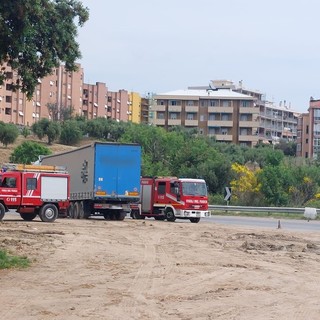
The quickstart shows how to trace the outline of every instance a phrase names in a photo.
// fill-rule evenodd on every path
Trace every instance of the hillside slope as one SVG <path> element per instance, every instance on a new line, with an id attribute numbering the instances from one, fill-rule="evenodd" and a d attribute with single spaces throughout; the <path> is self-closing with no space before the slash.
<path id="1" fill-rule="evenodd" d="M 2 145 L 0 145 L 0 166 L 1 164 L 10 162 L 9 160 L 10 156 L 14 149 L 18 146 L 24 141 L 28 140 L 30 141 L 34 141 L 42 144 L 50 149 L 54 154 L 70 150 L 72 150 L 83 145 L 89 144 L 93 141 L 92 140 L 86 139 L 82 140 L 77 146 L 69 146 L 60 144 L 56 144 L 48 145 L 45 141 L 41 141 L 37 138 L 34 136 L 30 136 L 26 138 L 25 138 L 21 135 L 19 135 L 19 136 L 14 144 L 11 144 L 6 147 Z"/>

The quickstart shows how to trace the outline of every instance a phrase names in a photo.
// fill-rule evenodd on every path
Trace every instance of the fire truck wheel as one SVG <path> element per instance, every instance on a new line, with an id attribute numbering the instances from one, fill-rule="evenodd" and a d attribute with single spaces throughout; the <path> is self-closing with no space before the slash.
<path id="1" fill-rule="evenodd" d="M 198 223 L 200 220 L 200 218 L 190 218 L 191 223 Z"/>
<path id="2" fill-rule="evenodd" d="M 32 221 L 37 215 L 37 213 L 20 213 L 21 218 L 26 221 Z"/>
<path id="3" fill-rule="evenodd" d="M 58 211 L 57 207 L 53 204 L 46 204 L 42 206 L 39 213 L 40 219 L 44 222 L 54 222 L 58 216 Z"/>
<path id="4" fill-rule="evenodd" d="M 1 202 L 0 205 L 0 222 L 2 220 L 5 214 L 5 208 L 3 204 Z"/>
<path id="5" fill-rule="evenodd" d="M 167 221 L 174 222 L 176 219 L 176 217 L 175 217 L 173 212 L 172 209 L 167 209 L 166 212 L 165 211 Z"/>

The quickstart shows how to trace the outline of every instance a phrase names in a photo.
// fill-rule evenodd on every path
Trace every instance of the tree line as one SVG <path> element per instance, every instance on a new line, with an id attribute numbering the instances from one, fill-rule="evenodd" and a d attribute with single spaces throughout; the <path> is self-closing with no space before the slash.
<path id="1" fill-rule="evenodd" d="M 232 193 L 231 204 L 236 205 L 263 206 L 316 206 L 320 204 L 320 177 L 319 162 L 295 157 L 295 143 L 282 141 L 279 145 L 274 146 L 259 144 L 254 148 L 218 142 L 212 137 L 206 137 L 198 134 L 197 129 L 187 130 L 181 127 L 172 127 L 168 132 L 162 128 L 150 125 L 119 122 L 110 119 L 100 118 L 92 120 L 87 120 L 82 117 L 74 117 L 61 122 L 42 119 L 33 125 L 30 129 L 34 135 L 50 144 L 57 142 L 68 145 L 76 145 L 84 136 L 101 141 L 110 141 L 124 143 L 136 143 L 142 146 L 142 176 L 172 176 L 196 178 L 205 178 L 211 198 L 210 203 L 224 204 L 223 196 L 225 187 L 232 187 Z M 26 141 L 15 149 L 11 156 L 10 161 L 15 162 L 30 163 L 36 161 L 39 155 L 50 154 L 50 149 L 40 144 L 30 141 Z M 0 126 L 0 141 L 2 136 L 1 130 L 4 125 Z"/>

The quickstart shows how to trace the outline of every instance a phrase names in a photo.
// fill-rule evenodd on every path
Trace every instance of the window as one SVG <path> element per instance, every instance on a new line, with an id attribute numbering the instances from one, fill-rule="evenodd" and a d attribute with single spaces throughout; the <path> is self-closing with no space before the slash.
<path id="1" fill-rule="evenodd" d="M 157 119 L 165 119 L 165 115 L 164 112 L 157 112 Z"/>
<path id="2" fill-rule="evenodd" d="M 245 101 L 240 101 L 240 107 L 250 107 L 250 101 L 249 101 L 243 100 Z"/>
<path id="3" fill-rule="evenodd" d="M 158 194 L 165 194 L 166 184 L 165 182 L 159 182 L 158 187 Z"/>
<path id="4" fill-rule="evenodd" d="M 222 102 L 222 106 L 225 107 L 231 107 L 231 101 L 229 100 L 225 100 L 223 101 Z"/>
<path id="5" fill-rule="evenodd" d="M 170 106 L 174 106 L 178 105 L 176 100 L 170 100 L 169 103 Z"/>
<path id="6" fill-rule="evenodd" d="M 179 194 L 179 183 L 177 182 L 171 182 L 170 185 L 170 192 L 171 194 L 175 194 L 176 196 L 177 192 L 176 192 L 177 190 Z"/>
<path id="7" fill-rule="evenodd" d="M 187 113 L 187 120 L 194 120 L 194 114 L 192 113 Z"/>
<path id="8" fill-rule="evenodd" d="M 209 113 L 209 119 L 207 120 L 212 121 L 216 119 L 216 115 L 212 113 Z"/>
<path id="9" fill-rule="evenodd" d="M 306 144 L 308 144 L 308 137 L 306 140 Z"/>
<path id="10" fill-rule="evenodd" d="M 170 119 L 174 119 L 173 120 L 177 119 L 177 113 L 170 113 Z"/>
<path id="11" fill-rule="evenodd" d="M 6 84 L 6 90 L 11 91 L 12 89 L 12 84 Z"/>
<path id="12" fill-rule="evenodd" d="M 209 106 L 213 107 L 214 106 L 218 106 L 219 105 L 217 100 L 209 100 Z"/>
<path id="13" fill-rule="evenodd" d="M 221 116 L 221 120 L 224 121 L 228 121 L 229 119 L 229 115 L 227 114 L 222 114 Z"/>
<path id="14" fill-rule="evenodd" d="M 159 105 L 165 105 L 164 100 L 160 100 L 159 103 Z"/>
<path id="15" fill-rule="evenodd" d="M 200 102 L 200 106 L 203 107 L 207 107 L 208 105 L 208 104 L 207 100 L 201 100 Z"/>
<path id="16" fill-rule="evenodd" d="M 221 128 L 221 134 L 223 135 L 227 135 L 228 133 L 228 129 L 226 128 Z"/>
<path id="17" fill-rule="evenodd" d="M 7 103 L 11 103 L 12 101 L 12 97 L 10 96 L 6 96 L 6 101 Z"/>
<path id="18" fill-rule="evenodd" d="M 240 135 L 246 135 L 244 136 L 248 135 L 248 129 L 246 128 L 241 128 L 240 131 Z"/>
<path id="19" fill-rule="evenodd" d="M 200 115 L 200 121 L 205 121 L 206 119 L 205 115 Z"/>
<path id="20" fill-rule="evenodd" d="M 248 121 L 248 115 L 246 114 L 241 114 L 240 116 L 240 120 L 243 121 Z"/>
<path id="21" fill-rule="evenodd" d="M 107 101 L 110 102 L 112 102 L 112 99 L 109 95 Z"/>
<path id="22" fill-rule="evenodd" d="M 10 188 L 16 188 L 16 178 L 10 177 L 5 177 L 2 182 L 1 186 L 3 187 Z"/>
<path id="23" fill-rule="evenodd" d="M 11 115 L 11 108 L 5 108 L 5 114 L 7 115 Z"/>
<path id="24" fill-rule="evenodd" d="M 37 187 L 37 179 L 35 178 L 27 178 L 27 190 L 35 190 Z"/>
<path id="25" fill-rule="evenodd" d="M 194 101 L 190 100 L 188 100 L 186 104 L 188 106 L 194 106 Z"/>

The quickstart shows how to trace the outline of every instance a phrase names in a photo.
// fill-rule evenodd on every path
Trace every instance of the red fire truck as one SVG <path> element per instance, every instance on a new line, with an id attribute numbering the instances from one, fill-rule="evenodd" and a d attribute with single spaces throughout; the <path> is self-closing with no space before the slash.
<path id="1" fill-rule="evenodd" d="M 25 221 L 31 221 L 38 215 L 43 222 L 53 222 L 58 216 L 58 214 L 66 214 L 69 204 L 69 192 L 70 176 L 63 167 L 51 166 L 30 165 L 16 164 L 5 164 L 0 173 L 0 220 L 2 220 L 6 212 L 11 209 L 15 209 Z"/>
<path id="2" fill-rule="evenodd" d="M 157 220 L 175 221 L 177 219 L 188 219 L 193 223 L 198 223 L 202 217 L 206 217 L 210 216 L 210 212 L 208 210 L 208 204 L 207 189 L 205 181 L 202 179 L 197 179 L 170 177 L 158 177 L 154 178 L 141 178 L 140 200 L 139 204 L 131 204 L 131 217 L 134 219 L 145 219 L 145 217 L 153 217 Z"/>

